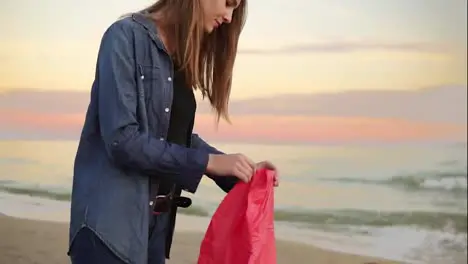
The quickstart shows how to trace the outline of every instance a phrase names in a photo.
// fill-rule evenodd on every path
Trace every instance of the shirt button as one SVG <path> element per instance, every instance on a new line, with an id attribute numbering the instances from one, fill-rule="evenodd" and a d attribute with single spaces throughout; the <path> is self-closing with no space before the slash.
<path id="1" fill-rule="evenodd" d="M 144 77 L 146 76 L 142 75 L 140 76 L 141 80 L 144 80 L 146 78 Z"/>
<path id="2" fill-rule="evenodd" d="M 170 77 L 168 77 L 168 81 L 171 82 L 172 80 L 172 78 Z"/>
<path id="3" fill-rule="evenodd" d="M 168 113 L 170 109 L 169 108 L 165 108 L 164 110 L 167 114 Z"/>
<path id="4" fill-rule="evenodd" d="M 165 140 L 162 136 L 160 139 L 160 141 L 164 141 Z"/>

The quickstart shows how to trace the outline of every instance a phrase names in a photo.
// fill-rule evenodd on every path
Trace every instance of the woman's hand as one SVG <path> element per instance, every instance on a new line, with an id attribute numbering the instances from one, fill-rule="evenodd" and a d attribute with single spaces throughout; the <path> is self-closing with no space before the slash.
<path id="1" fill-rule="evenodd" d="M 245 182 L 249 182 L 257 169 L 263 168 L 275 171 L 274 185 L 275 187 L 279 186 L 279 174 L 275 166 L 271 162 L 267 161 L 263 161 L 255 164 L 251 159 L 246 156 L 242 154 L 210 154 L 208 163 L 207 168 L 207 172 L 219 176 L 234 176 L 241 180 Z"/>
<path id="2" fill-rule="evenodd" d="M 256 166 L 257 170 L 259 168 L 263 168 L 271 170 L 273 170 L 277 173 L 275 173 L 274 184 L 275 187 L 279 186 L 279 174 L 277 169 L 275 165 L 269 161 L 263 161 L 256 164 Z"/>
<path id="3" fill-rule="evenodd" d="M 243 154 L 210 154 L 208 163 L 207 168 L 207 172 L 219 176 L 234 176 L 241 180 L 245 182 L 249 182 L 254 174 L 256 168 L 255 163 Z"/>

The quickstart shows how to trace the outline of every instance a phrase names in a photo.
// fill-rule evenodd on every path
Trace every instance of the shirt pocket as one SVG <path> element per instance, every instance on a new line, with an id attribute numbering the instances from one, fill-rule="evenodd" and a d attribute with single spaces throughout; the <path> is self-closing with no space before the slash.
<path id="1" fill-rule="evenodd" d="M 158 125 L 160 125 L 162 121 L 161 118 L 162 108 L 164 97 L 163 88 L 163 84 L 161 76 L 161 69 L 157 66 L 150 66 L 138 65 L 139 75 L 139 93 L 144 96 L 144 102 L 150 130 L 152 133 L 156 133 L 158 129 Z"/>
<path id="2" fill-rule="evenodd" d="M 160 76 L 160 67 L 139 65 L 138 67 L 139 69 L 139 75 L 138 77 L 141 83 L 139 90 L 140 93 L 144 94 L 146 104 L 148 105 L 152 100 L 151 99 L 157 92 L 158 86 L 160 86 L 161 79 Z M 158 88 L 161 89 L 161 87 Z"/>
<path id="3" fill-rule="evenodd" d="M 160 79 L 160 67 L 155 65 L 151 66 L 141 65 L 142 64 L 138 65 L 140 78 L 143 82 L 147 82 L 149 81 L 156 80 Z"/>

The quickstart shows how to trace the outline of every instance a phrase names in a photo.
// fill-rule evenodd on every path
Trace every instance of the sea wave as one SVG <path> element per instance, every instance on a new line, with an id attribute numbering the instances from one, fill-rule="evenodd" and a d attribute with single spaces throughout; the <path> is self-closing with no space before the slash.
<path id="1" fill-rule="evenodd" d="M 447 225 L 451 225 L 456 232 L 467 233 L 467 216 L 466 212 L 462 213 L 436 212 L 419 212 L 411 211 L 389 212 L 366 210 L 350 210 L 348 209 L 338 210 L 275 209 L 275 220 L 309 225 L 310 227 L 320 225 L 323 227 L 338 226 L 372 226 L 376 227 L 399 226 L 412 226 L 426 229 L 437 230 L 443 230 Z M 62 201 L 69 201 L 71 196 L 70 190 L 62 187 L 37 185 L 20 185 L 12 181 L 0 181 L 0 191 L 22 195 L 26 195 Z M 191 205 L 191 207 L 179 210 L 179 213 L 200 216 L 211 216 L 216 206 Z"/>
<path id="2" fill-rule="evenodd" d="M 0 180 L 0 191 L 13 194 L 24 195 L 43 198 L 60 201 L 71 201 L 71 191 L 67 188 L 60 186 L 49 186 L 36 184 L 34 185 L 20 184 L 14 181 L 8 180 Z M 209 216 L 211 212 L 205 208 L 201 206 L 192 205 L 188 208 L 180 208 L 179 212 L 187 215 L 204 216 Z"/>
<path id="3" fill-rule="evenodd" d="M 437 191 L 466 194 L 467 188 L 467 171 L 466 170 L 454 171 L 434 171 L 420 172 L 412 174 L 398 175 L 385 179 L 375 179 L 353 178 L 321 178 L 320 181 L 325 181 L 345 183 L 374 184 L 394 186 L 412 191 Z"/>
<path id="4" fill-rule="evenodd" d="M 385 211 L 359 210 L 344 209 L 342 210 L 330 210 L 296 211 L 284 209 L 275 211 L 275 220 L 282 221 L 297 222 L 309 225 L 334 226 L 351 226 L 358 227 L 362 226 L 371 227 L 379 227 L 402 226 L 412 227 L 431 230 L 444 230 L 449 227 L 458 233 L 467 233 L 467 213 L 434 212 L 420 211 Z"/>
<path id="5" fill-rule="evenodd" d="M 61 201 L 70 201 L 71 197 L 71 193 L 70 189 L 60 186 L 55 186 L 35 184 L 21 184 L 17 182 L 9 180 L 0 180 L 0 191 L 14 194 L 25 195 L 44 198 Z"/>
<path id="6" fill-rule="evenodd" d="M 39 163 L 36 160 L 24 158 L 10 157 L 3 157 L 1 158 L 0 159 L 0 165 L 8 164 L 13 165 L 24 165 L 35 164 Z"/>

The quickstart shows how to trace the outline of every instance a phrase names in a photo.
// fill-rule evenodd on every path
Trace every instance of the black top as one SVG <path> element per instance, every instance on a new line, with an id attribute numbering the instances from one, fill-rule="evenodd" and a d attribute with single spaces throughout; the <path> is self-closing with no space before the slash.
<path id="1" fill-rule="evenodd" d="M 189 143 L 188 140 L 192 133 L 192 123 L 195 116 L 196 106 L 196 102 L 193 90 L 187 87 L 184 74 L 180 71 L 174 70 L 173 97 L 172 107 L 169 127 L 168 130 L 167 140 L 172 143 L 185 146 Z"/>
<path id="2" fill-rule="evenodd" d="M 173 88 L 173 97 L 170 120 L 167 137 L 167 141 L 172 144 L 177 144 L 183 146 L 187 146 L 189 145 L 192 132 L 196 109 L 196 102 L 193 90 L 188 87 L 185 82 L 185 78 L 183 72 L 174 69 Z M 155 185 L 157 184 L 154 179 L 150 178 L 150 199 L 153 199 L 157 195 L 165 195 L 175 189 L 175 183 L 169 179 L 161 177 L 157 189 Z M 168 227 L 166 237 L 166 257 L 168 257 L 172 242 L 175 224 L 175 219 L 177 211 L 177 207 L 173 205 L 169 216 Z M 150 219 L 150 229 L 153 228 L 154 219 Z M 175 193 L 174 195 L 180 195 L 180 193 Z"/>
<path id="3" fill-rule="evenodd" d="M 173 88 L 173 99 L 170 116 L 170 120 L 167 137 L 167 141 L 173 144 L 177 144 L 183 146 L 188 146 L 193 127 L 193 121 L 195 116 L 196 106 L 196 101 L 194 95 L 193 89 L 188 88 L 185 82 L 185 78 L 183 73 L 174 69 Z M 171 190 L 173 183 L 172 181 L 161 180 L 159 184 L 159 189 L 158 194 L 168 194 Z"/>

